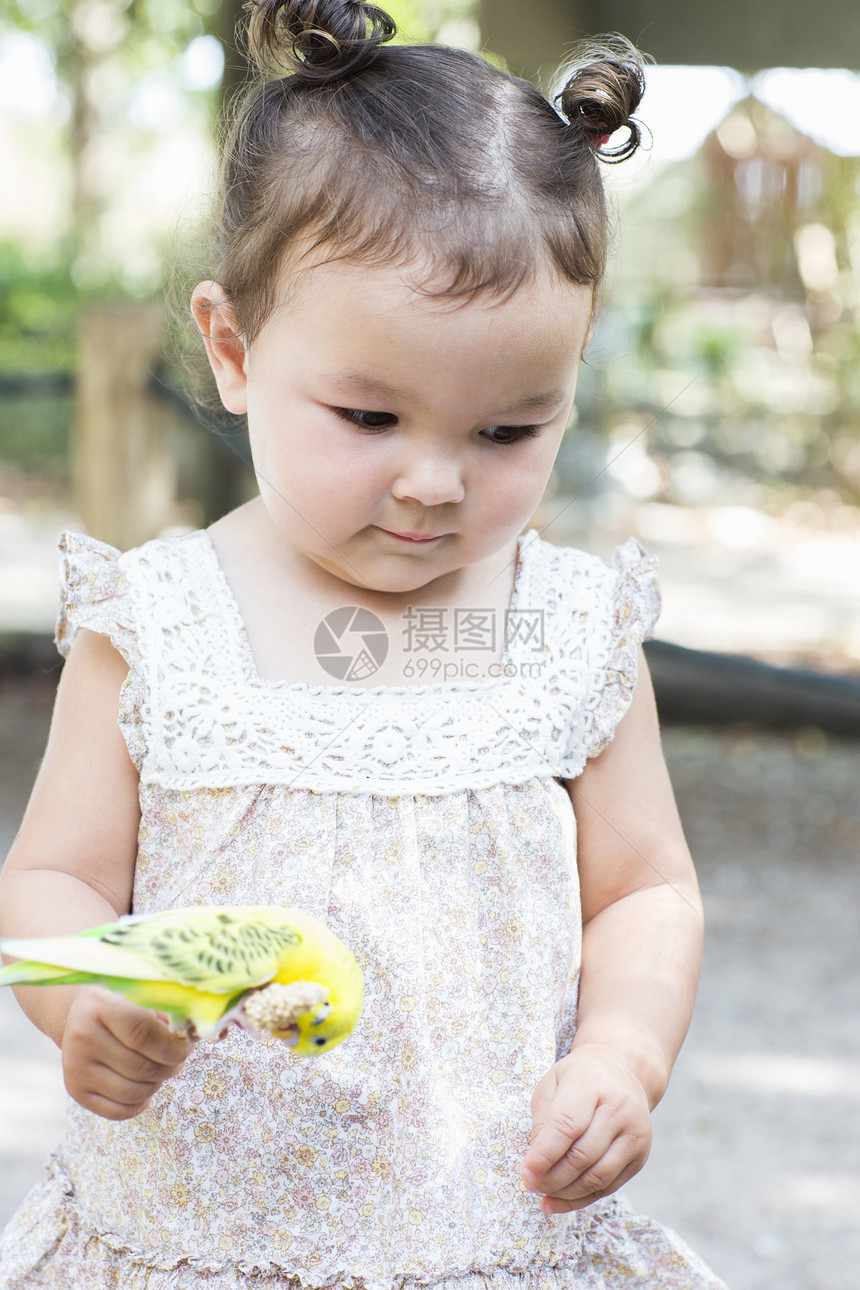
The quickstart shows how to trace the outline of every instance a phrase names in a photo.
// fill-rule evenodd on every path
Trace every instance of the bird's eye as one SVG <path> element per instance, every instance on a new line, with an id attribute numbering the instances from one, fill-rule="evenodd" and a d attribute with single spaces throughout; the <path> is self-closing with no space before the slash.
<path id="1" fill-rule="evenodd" d="M 313 1041 L 316 1046 L 321 1046 L 325 1045 L 327 1041 L 325 1037 L 316 1036 Z"/>

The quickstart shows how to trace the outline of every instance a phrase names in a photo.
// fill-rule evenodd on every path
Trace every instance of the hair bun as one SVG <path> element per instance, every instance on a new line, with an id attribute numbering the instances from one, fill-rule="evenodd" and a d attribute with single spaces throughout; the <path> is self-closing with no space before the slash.
<path id="1" fill-rule="evenodd" d="M 248 28 L 248 47 L 251 55 L 262 71 L 283 75 L 285 70 L 312 84 L 324 84 L 360 70 L 372 62 L 380 46 L 396 35 L 396 27 L 389 15 L 375 5 L 357 0 L 248 0 L 244 7 L 251 13 Z"/>
<path id="2" fill-rule="evenodd" d="M 569 77 L 555 100 L 572 126 L 578 124 L 586 134 L 589 143 L 597 156 L 608 162 L 619 162 L 632 155 L 641 143 L 641 125 L 632 117 L 644 94 L 646 57 L 622 35 L 613 34 L 592 39 L 579 45 L 563 74 Z M 605 145 L 611 135 L 625 126 L 629 131 L 629 138 L 618 147 L 604 151 Z"/>

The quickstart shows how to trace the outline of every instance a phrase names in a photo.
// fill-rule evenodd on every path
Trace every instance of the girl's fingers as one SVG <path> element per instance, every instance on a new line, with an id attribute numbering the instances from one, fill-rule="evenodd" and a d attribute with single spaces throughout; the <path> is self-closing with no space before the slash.
<path id="1" fill-rule="evenodd" d="M 605 1108 L 599 1106 L 590 1121 L 574 1136 L 576 1126 L 572 1125 L 569 1136 L 558 1123 L 553 1127 L 554 1131 L 544 1136 L 544 1142 L 551 1144 L 542 1151 L 548 1162 L 545 1168 L 539 1173 L 533 1172 L 529 1165 L 532 1152 L 525 1158 L 524 1167 L 533 1175 L 539 1191 L 549 1195 L 561 1194 L 607 1154 L 617 1135 L 617 1129 L 612 1116 Z M 533 1146 L 540 1147 L 540 1135 Z"/>
<path id="2" fill-rule="evenodd" d="M 67 1090 L 74 1099 L 87 1109 L 108 1119 L 128 1119 L 142 1111 L 159 1087 L 178 1070 L 193 1046 L 184 1036 L 172 1033 L 154 1014 L 104 990 L 95 987 L 76 1000 L 68 1019 L 62 1045 L 64 1076 Z"/>
<path id="3" fill-rule="evenodd" d="M 171 1073 L 178 1068 L 192 1050 L 193 1044 L 184 1034 L 171 1031 L 153 1012 L 114 995 L 109 1005 L 103 1008 L 101 1020 L 107 1031 L 126 1049 Z"/>
<path id="4" fill-rule="evenodd" d="M 151 1099 L 154 1090 L 134 1101 L 119 1100 L 109 1097 L 102 1091 L 93 1089 L 76 1092 L 69 1090 L 77 1102 L 86 1109 L 106 1119 L 117 1121 L 131 1119 L 145 1109 Z"/>
<path id="5" fill-rule="evenodd" d="M 93 1063 L 79 1068 L 72 1064 L 64 1071 L 66 1087 L 71 1096 L 85 1108 L 112 1119 L 131 1118 L 146 1106 L 163 1081 L 141 1081 L 129 1080 L 103 1064 Z"/>
<path id="6" fill-rule="evenodd" d="M 120 1077 L 133 1083 L 160 1084 L 174 1074 L 179 1064 L 175 1061 L 168 1063 L 156 1061 L 137 1050 L 126 1047 L 118 1040 L 110 1049 L 102 1054 L 103 1063 Z"/>
<path id="7" fill-rule="evenodd" d="M 589 1190 L 584 1189 L 589 1185 L 584 1180 L 567 1190 L 568 1194 L 564 1196 L 549 1195 L 542 1198 L 540 1210 L 547 1215 L 580 1210 L 613 1193 L 635 1176 L 645 1162 L 644 1159 L 630 1162 L 618 1172 L 614 1174 L 614 1166 L 600 1161 L 593 1168 L 594 1181 L 602 1184 Z M 610 1178 L 608 1182 L 602 1182 L 604 1177 Z"/>
<path id="8" fill-rule="evenodd" d="M 570 1153 L 573 1167 L 582 1164 L 575 1175 L 562 1182 L 560 1176 L 553 1180 L 547 1179 L 541 1189 L 545 1194 L 541 1207 L 545 1213 L 564 1212 L 572 1207 L 579 1208 L 615 1191 L 639 1171 L 646 1162 L 650 1149 L 650 1135 L 634 1131 L 614 1133 L 610 1123 L 610 1133 L 593 1134 L 589 1131 L 576 1146 L 581 1150 Z"/>
<path id="9" fill-rule="evenodd" d="M 94 1094 L 90 1102 L 77 1099 L 84 1108 L 101 1117 L 113 1121 L 123 1121 L 133 1118 L 143 1110 L 148 1103 L 144 1103 L 137 1107 L 129 1107 L 115 1103 Z"/>
<path id="10" fill-rule="evenodd" d="M 519 1170 L 525 1184 L 532 1191 L 564 1202 L 563 1208 L 580 1207 L 620 1186 L 619 1177 L 631 1177 L 646 1161 L 651 1143 L 650 1111 L 642 1087 L 616 1062 L 589 1048 L 576 1050 L 554 1067 L 537 1086 L 531 1103 L 534 1124 L 532 1144 Z M 545 1213 L 562 1211 L 541 1203 Z"/>
<path id="11" fill-rule="evenodd" d="M 163 1082 L 177 1071 L 190 1050 L 190 1045 L 181 1038 L 179 1043 L 165 1043 L 159 1035 L 149 1037 L 115 1026 L 111 1017 L 106 1017 L 101 1025 L 80 1035 L 74 1047 L 64 1045 L 77 1062 L 104 1066 L 132 1082 L 157 1083 Z"/>
<path id="12" fill-rule="evenodd" d="M 592 1108 L 586 1107 L 579 1112 L 560 1109 L 548 1115 L 546 1121 L 537 1125 L 532 1131 L 531 1146 L 522 1163 L 522 1170 L 533 1178 L 543 1180 L 566 1156 L 572 1145 L 577 1143 L 587 1130 L 592 1119 Z"/>

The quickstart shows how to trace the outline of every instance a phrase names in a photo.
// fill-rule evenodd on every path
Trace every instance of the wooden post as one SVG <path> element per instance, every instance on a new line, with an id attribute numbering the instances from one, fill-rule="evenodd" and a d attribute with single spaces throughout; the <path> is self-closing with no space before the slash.
<path id="1" fill-rule="evenodd" d="M 593 18 L 592 5 L 585 0 L 532 0 L 526 5 L 520 0 L 479 0 L 478 18 L 482 39 L 487 49 L 504 57 L 511 72 L 537 83 L 546 92 L 550 91 L 553 80 L 575 41 L 600 29 L 591 25 Z"/>
<path id="2" fill-rule="evenodd" d="M 176 490 L 175 470 L 167 449 L 169 416 L 149 389 L 150 369 L 162 350 L 163 330 L 158 306 L 148 303 L 96 308 L 86 311 L 80 319 L 77 414 L 73 461 L 77 509 L 87 534 L 125 550 L 153 537 L 170 521 Z"/>

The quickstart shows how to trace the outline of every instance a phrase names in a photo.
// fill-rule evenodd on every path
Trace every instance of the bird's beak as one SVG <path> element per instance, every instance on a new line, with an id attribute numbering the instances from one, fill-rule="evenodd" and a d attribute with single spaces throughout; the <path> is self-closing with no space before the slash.
<path id="1" fill-rule="evenodd" d="M 292 1026 L 284 1030 L 273 1030 L 270 1032 L 276 1038 L 284 1042 L 287 1046 L 294 1047 L 298 1045 L 300 1036 L 299 1031 L 297 1026 Z"/>

